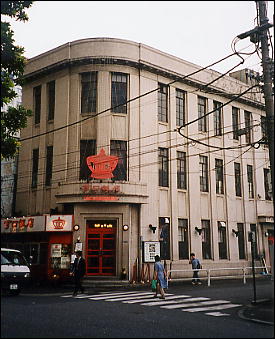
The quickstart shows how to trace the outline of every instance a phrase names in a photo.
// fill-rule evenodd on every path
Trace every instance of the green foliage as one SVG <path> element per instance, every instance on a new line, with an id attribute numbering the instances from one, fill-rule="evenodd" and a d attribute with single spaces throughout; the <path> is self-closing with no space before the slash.
<path id="1" fill-rule="evenodd" d="M 24 52 L 24 48 L 16 45 L 13 37 L 14 33 L 11 28 L 10 23 L 2 21 L 5 15 L 20 21 L 27 21 L 28 17 L 25 12 L 25 8 L 28 8 L 32 5 L 33 1 L 1 1 L 1 158 L 7 158 L 14 157 L 16 154 L 20 145 L 16 137 L 16 133 L 20 131 L 20 129 L 26 127 L 27 119 L 32 113 L 30 110 L 26 110 L 23 106 L 13 107 L 8 106 L 17 95 L 14 89 L 16 85 L 23 85 L 23 76 L 26 59 L 23 54 Z"/>

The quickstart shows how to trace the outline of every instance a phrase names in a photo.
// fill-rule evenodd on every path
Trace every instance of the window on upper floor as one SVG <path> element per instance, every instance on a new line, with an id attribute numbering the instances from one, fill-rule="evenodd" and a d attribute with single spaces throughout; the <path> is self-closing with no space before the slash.
<path id="1" fill-rule="evenodd" d="M 47 186 L 51 186 L 52 182 L 52 178 L 53 160 L 53 146 L 49 146 L 47 147 L 46 156 L 46 172 L 45 185 Z"/>
<path id="2" fill-rule="evenodd" d="M 232 121 L 233 135 L 233 139 L 238 140 L 239 140 L 239 133 L 238 135 L 239 129 L 239 109 L 235 107 L 232 107 Z"/>
<path id="3" fill-rule="evenodd" d="M 261 123 L 262 139 L 263 137 L 264 141 L 267 141 L 268 140 L 267 127 L 267 120 L 266 116 L 261 116 Z M 268 147 L 268 143 L 267 143 L 263 145 L 265 146 L 263 147 Z"/>
<path id="4" fill-rule="evenodd" d="M 164 84 L 160 83 L 158 83 L 159 88 L 158 93 L 158 121 L 163 122 L 168 122 L 168 86 Z"/>
<path id="5" fill-rule="evenodd" d="M 235 182 L 235 192 L 236 196 L 242 197 L 241 180 L 241 168 L 240 163 L 234 163 Z"/>
<path id="6" fill-rule="evenodd" d="M 214 112 L 214 135 L 217 136 L 221 136 L 222 134 L 222 106 L 221 108 L 222 103 L 215 101 L 213 101 L 213 107 L 215 111 Z"/>
<path id="7" fill-rule="evenodd" d="M 209 190 L 208 179 L 209 181 L 208 174 L 208 157 L 206 156 L 201 156 L 199 157 L 200 161 L 200 191 L 203 192 L 208 192 Z"/>
<path id="8" fill-rule="evenodd" d="M 41 113 L 41 90 L 42 86 L 40 85 L 33 88 L 34 111 L 35 124 L 39 124 L 40 123 Z"/>
<path id="9" fill-rule="evenodd" d="M 91 172 L 87 164 L 86 158 L 89 156 L 97 154 L 96 153 L 96 140 L 80 140 L 80 165 L 79 170 L 80 168 L 79 175 L 79 180 L 84 180 L 88 181 L 91 177 Z"/>
<path id="10" fill-rule="evenodd" d="M 55 107 L 55 81 L 50 81 L 52 82 L 47 83 L 47 92 L 48 110 L 48 119 L 49 121 L 54 119 Z"/>
<path id="11" fill-rule="evenodd" d="M 121 73 L 112 73 L 111 97 L 111 100 L 112 112 L 117 113 L 122 113 L 126 114 L 127 112 L 127 74 Z"/>
<path id="12" fill-rule="evenodd" d="M 254 198 L 254 192 L 253 175 L 253 166 L 251 165 L 247 165 L 247 172 L 248 188 L 248 194 L 250 199 Z"/>
<path id="13" fill-rule="evenodd" d="M 185 189 L 187 188 L 187 184 L 186 180 L 187 176 L 186 169 L 186 153 L 184 152 L 177 151 L 177 188 L 180 189 Z"/>
<path id="14" fill-rule="evenodd" d="M 111 140 L 110 153 L 110 154 L 118 157 L 118 162 L 116 167 L 113 172 L 114 178 L 113 176 L 113 180 L 122 180 L 127 181 L 127 143 L 126 141 L 116 140 Z"/>
<path id="15" fill-rule="evenodd" d="M 265 200 L 272 200 L 272 187 L 271 178 L 271 174 L 270 170 L 265 168 L 264 171 L 264 180 L 265 196 Z"/>
<path id="16" fill-rule="evenodd" d="M 39 149 L 37 148 L 38 149 L 33 149 L 32 160 L 32 185 L 31 183 L 32 188 L 36 188 L 38 183 L 38 174 L 39 156 Z"/>
<path id="17" fill-rule="evenodd" d="M 176 90 L 176 124 L 177 126 L 181 126 L 184 125 L 185 121 L 185 97 L 186 93 L 184 91 L 177 89 Z"/>
<path id="18" fill-rule="evenodd" d="M 206 115 L 207 105 L 207 99 L 204 97 L 198 96 L 198 119 L 199 117 L 198 124 L 198 130 L 203 132 L 207 132 L 207 126 L 208 120 Z"/>
<path id="19" fill-rule="evenodd" d="M 169 187 L 169 158 L 168 149 L 166 148 L 159 148 L 158 158 L 159 166 L 159 186 L 164 187 Z"/>
<path id="20" fill-rule="evenodd" d="M 96 113 L 97 103 L 97 72 L 83 72 L 85 73 L 81 73 L 81 113 Z"/>
<path id="21" fill-rule="evenodd" d="M 215 163 L 216 181 L 216 194 L 224 194 L 224 182 L 223 165 L 223 160 L 221 159 L 215 159 Z"/>
<path id="22" fill-rule="evenodd" d="M 245 137 L 247 145 L 248 144 L 250 144 L 252 139 L 252 113 L 248 111 L 244 111 L 245 125 L 246 132 Z"/>

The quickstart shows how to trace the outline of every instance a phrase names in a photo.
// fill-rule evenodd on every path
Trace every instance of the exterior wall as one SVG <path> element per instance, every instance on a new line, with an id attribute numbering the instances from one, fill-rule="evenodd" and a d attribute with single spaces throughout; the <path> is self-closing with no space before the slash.
<path id="1" fill-rule="evenodd" d="M 212 252 L 212 258 L 203 260 L 204 267 L 233 267 L 246 265 L 251 258 L 248 238 L 249 224 L 257 224 L 259 253 L 263 253 L 267 245 L 262 233 L 259 217 L 273 217 L 273 202 L 264 200 L 264 190 L 263 167 L 269 168 L 268 148 L 248 149 L 217 150 L 200 144 L 192 145 L 177 132 L 175 111 L 176 107 L 175 88 L 186 90 L 186 122 L 197 118 L 197 95 L 208 97 L 208 111 L 213 110 L 213 99 L 226 104 L 229 93 L 239 93 L 249 88 L 246 84 L 227 76 L 215 82 L 214 89 L 223 93 L 202 93 L 195 87 L 219 77 L 220 73 L 210 70 L 202 71 L 191 77 L 191 82 L 179 81 L 170 85 L 168 123 L 158 122 L 158 94 L 155 90 L 160 82 L 168 85 L 174 76 L 184 76 L 201 68 L 197 66 L 144 45 L 117 39 L 98 38 L 79 40 L 64 45 L 29 60 L 26 69 L 27 84 L 23 87 L 23 105 L 33 110 L 33 87 L 42 84 L 41 121 L 39 125 L 34 125 L 33 118 L 29 118 L 28 127 L 21 132 L 22 139 L 55 130 L 54 132 L 24 141 L 20 156 L 18 173 L 17 210 L 27 215 L 44 214 L 57 207 L 62 210 L 66 203 L 72 204 L 75 222 L 81 226 L 79 232 L 74 234 L 74 242 L 78 236 L 85 242 L 86 221 L 104 215 L 106 219 L 114 218 L 118 221 L 117 240 L 117 275 L 125 265 L 131 277 L 133 265 L 137 259 L 141 266 L 141 241 L 158 241 L 160 236 L 159 217 L 170 217 L 171 259 L 174 268 L 190 268 L 188 260 L 179 260 L 178 247 L 178 218 L 188 219 L 189 233 L 189 249 L 202 259 L 202 241 L 194 227 L 201 227 L 201 219 L 210 220 Z M 112 203 L 103 202 L 97 203 L 83 202 L 81 197 L 79 175 L 79 144 L 81 139 L 96 139 L 98 152 L 103 147 L 108 155 L 110 140 L 128 140 L 128 170 L 129 182 L 119 182 L 123 193 L 119 197 L 119 201 Z M 254 124 L 260 124 L 260 117 L 265 114 L 261 95 L 253 93 L 244 95 L 243 99 L 223 107 L 224 127 L 222 136 L 213 137 L 213 116 L 208 116 L 209 132 L 198 132 L 198 122 L 181 129 L 183 134 L 218 147 L 234 147 L 241 144 L 232 138 L 232 105 L 240 109 L 241 123 L 244 128 L 244 110 L 252 111 Z M 97 113 L 106 112 L 79 124 L 74 123 L 90 115 L 80 114 L 80 72 L 98 71 Z M 128 103 L 128 114 L 113 114 L 106 110 L 111 107 L 111 72 L 121 72 L 129 74 L 128 99 L 139 98 Z M 169 188 L 158 186 L 158 147 L 169 148 Z M 188 186 L 186 190 L 177 190 L 177 168 L 176 151 L 187 152 Z M 46 100 L 46 82 L 56 80 L 55 120 L 47 123 Z M 200 192 L 199 168 L 199 154 L 209 156 L 209 193 Z M 228 259 L 219 260 L 217 221 L 225 221 L 227 230 Z M 53 182 L 51 188 L 45 188 L 45 150 L 48 145 L 54 145 Z M 217 195 L 215 191 L 215 158 L 222 159 L 225 166 L 225 194 Z M 40 151 L 38 189 L 31 189 L 31 166 L 32 150 L 37 147 Z M 237 223 L 244 223 L 245 235 L 245 260 L 238 260 L 238 239 L 231 231 L 237 227 Z M 241 163 L 242 173 L 242 198 L 235 197 L 234 160 Z M 255 198 L 248 199 L 246 164 L 253 165 Z M 253 142 L 262 137 L 260 127 L 253 127 Z M 148 228 L 149 223 L 158 227 L 155 234 Z M 129 224 L 129 232 L 121 231 L 124 223 Z M 245 143 L 245 136 L 240 136 L 240 142 Z M 272 221 L 266 227 L 274 229 Z M 57 129 L 72 124 L 69 128 Z M 99 60 L 96 64 L 91 58 Z M 151 91 L 148 95 L 140 96 Z"/>

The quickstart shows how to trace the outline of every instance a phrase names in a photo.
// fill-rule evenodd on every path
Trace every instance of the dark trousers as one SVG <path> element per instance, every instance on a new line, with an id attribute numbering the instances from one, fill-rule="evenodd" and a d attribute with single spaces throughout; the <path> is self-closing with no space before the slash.
<path id="1" fill-rule="evenodd" d="M 196 282 L 194 283 L 200 282 L 199 276 L 198 275 L 198 271 L 193 271 L 193 277 L 192 282 Z"/>
<path id="2" fill-rule="evenodd" d="M 84 293 L 84 289 L 82 285 L 82 279 L 84 278 L 78 275 L 75 275 L 74 278 L 74 282 L 75 286 L 74 287 L 74 292 L 72 293 L 77 294 L 79 290 L 80 291 L 82 292 L 80 293 Z"/>

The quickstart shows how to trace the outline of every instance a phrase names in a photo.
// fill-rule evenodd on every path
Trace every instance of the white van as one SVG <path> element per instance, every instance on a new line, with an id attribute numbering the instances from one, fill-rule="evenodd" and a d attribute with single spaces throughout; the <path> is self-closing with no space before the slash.
<path id="1" fill-rule="evenodd" d="M 10 292 L 10 294 L 18 295 L 23 287 L 30 281 L 30 270 L 26 260 L 21 252 L 17 250 L 13 249 L 1 248 L 1 289 L 5 290 Z"/>

